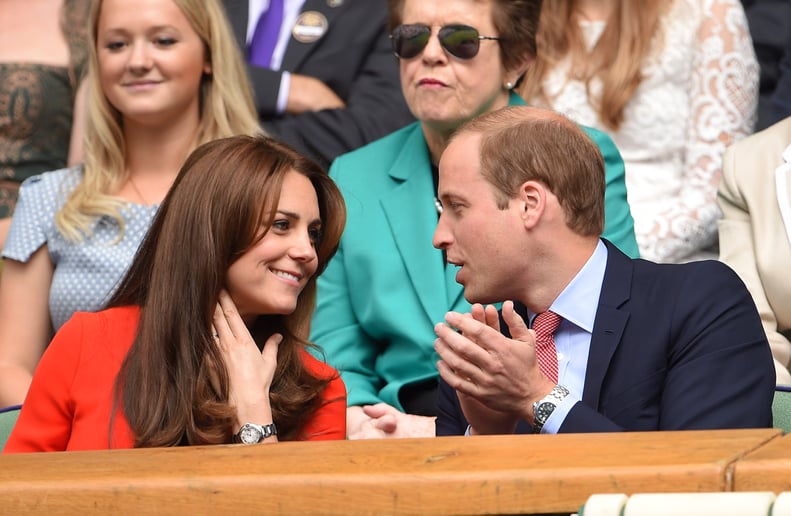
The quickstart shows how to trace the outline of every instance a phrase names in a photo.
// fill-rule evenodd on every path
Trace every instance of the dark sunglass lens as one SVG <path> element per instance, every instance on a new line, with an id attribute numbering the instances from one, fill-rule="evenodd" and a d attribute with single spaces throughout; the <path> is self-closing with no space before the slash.
<path id="1" fill-rule="evenodd" d="M 461 59 L 470 59 L 476 56 L 479 50 L 480 42 L 478 31 L 472 27 L 461 25 L 454 25 L 441 28 L 439 35 L 439 39 L 442 46 L 451 54 Z"/>
<path id="2" fill-rule="evenodd" d="M 405 59 L 410 59 L 415 57 L 420 54 L 427 44 L 431 33 L 431 29 L 424 25 L 412 24 L 414 25 L 401 25 L 395 28 L 391 36 L 392 44 L 394 53 L 400 58 Z"/>

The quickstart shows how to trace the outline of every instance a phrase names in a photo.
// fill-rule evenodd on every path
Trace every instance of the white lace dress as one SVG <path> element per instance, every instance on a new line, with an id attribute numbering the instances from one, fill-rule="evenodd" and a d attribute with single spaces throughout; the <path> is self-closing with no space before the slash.
<path id="1" fill-rule="evenodd" d="M 604 126 L 588 100 L 584 82 L 568 79 L 568 60 L 550 73 L 543 84 L 550 106 L 536 98 L 531 100 L 532 105 L 544 105 L 565 114 L 579 123 L 595 127 L 610 134 L 624 158 L 628 198 L 635 224 L 636 235 L 642 257 L 658 262 L 676 262 L 716 257 L 717 223 L 720 213 L 716 200 L 724 151 L 728 145 L 752 132 L 757 104 L 759 71 L 742 5 L 739 0 L 676 0 L 662 22 L 662 28 L 643 67 L 644 79 L 626 108 L 624 121 L 617 133 Z M 585 22 L 582 26 L 591 49 L 605 28 L 604 23 Z M 591 90 L 594 96 L 601 86 L 594 83 Z"/>

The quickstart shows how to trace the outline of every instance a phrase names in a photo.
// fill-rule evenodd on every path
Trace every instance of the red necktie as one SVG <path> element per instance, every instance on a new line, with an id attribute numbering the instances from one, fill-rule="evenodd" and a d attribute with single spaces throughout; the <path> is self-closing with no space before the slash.
<path id="1" fill-rule="evenodd" d="M 549 311 L 538 314 L 535 319 L 532 326 L 536 334 L 536 353 L 540 370 L 551 380 L 557 384 L 558 379 L 558 366 L 557 353 L 554 338 L 554 334 L 558 327 L 562 318 L 554 312 Z"/>

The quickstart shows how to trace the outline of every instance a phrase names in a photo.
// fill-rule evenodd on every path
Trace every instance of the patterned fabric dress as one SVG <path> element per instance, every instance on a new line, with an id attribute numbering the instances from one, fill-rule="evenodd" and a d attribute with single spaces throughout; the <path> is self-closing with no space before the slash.
<path id="1" fill-rule="evenodd" d="M 600 129 L 612 137 L 624 159 L 628 197 L 641 257 L 660 262 L 674 262 L 716 257 L 717 225 L 720 213 L 716 200 L 724 151 L 728 145 L 752 132 L 757 104 L 759 72 L 744 12 L 740 0 L 674 0 L 662 23 L 643 68 L 644 79 L 625 109 L 624 121 L 616 132 L 603 124 L 589 99 L 584 82 L 569 77 L 570 58 L 550 72 L 542 85 L 550 105 L 538 97 L 529 100 L 534 105 L 549 107 L 565 114 L 579 123 Z M 583 22 L 582 26 L 589 48 L 593 48 L 605 28 L 605 22 Z M 592 81 L 591 95 L 596 98 L 602 84 Z"/>
<path id="2" fill-rule="evenodd" d="M 87 23 L 90 0 L 64 0 L 61 26 L 69 48 L 70 66 L 62 67 L 33 63 L 0 62 L 0 218 L 11 216 L 16 202 L 19 184 L 27 178 L 42 172 L 63 168 L 67 163 L 72 123 L 74 101 L 79 81 L 83 75 L 87 60 L 88 42 Z"/>
<path id="3" fill-rule="evenodd" d="M 35 251 L 46 245 L 54 267 L 54 271 L 49 297 L 49 305 L 53 328 L 56 332 L 76 311 L 95 311 L 103 308 L 130 266 L 134 256 L 153 219 L 158 207 L 127 203 L 121 211 L 125 226 L 122 238 L 118 240 L 120 227 L 115 220 L 107 216 L 100 218 L 94 225 L 90 236 L 78 243 L 66 240 L 56 227 L 54 221 L 56 212 L 60 210 L 68 195 L 82 178 L 81 166 L 46 173 L 30 178 L 21 186 L 17 208 L 2 254 L 3 258 L 26 262 Z"/>

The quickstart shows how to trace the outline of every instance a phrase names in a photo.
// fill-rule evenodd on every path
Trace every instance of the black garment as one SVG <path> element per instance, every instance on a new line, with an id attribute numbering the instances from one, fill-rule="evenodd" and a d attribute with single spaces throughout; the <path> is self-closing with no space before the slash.
<path id="1" fill-rule="evenodd" d="M 745 10 L 753 43 L 760 68 L 760 91 L 756 131 L 763 129 L 791 114 L 791 2 L 787 0 L 742 0 Z"/>
<path id="2" fill-rule="evenodd" d="M 436 377 L 422 382 L 414 383 L 403 386 L 399 392 L 399 401 L 404 409 L 405 413 L 422 416 L 437 416 L 437 408 L 438 382 Z"/>
<path id="3" fill-rule="evenodd" d="M 386 29 L 386 0 L 345 0 L 341 3 L 324 0 L 305 0 L 300 15 L 326 21 L 326 31 L 316 41 L 300 41 L 292 34 L 285 51 L 280 71 L 249 65 L 248 72 L 254 91 L 256 106 L 263 127 L 273 136 L 293 146 L 326 167 L 338 156 L 388 134 L 414 121 L 401 92 L 398 60 L 392 52 Z M 334 91 L 346 104 L 345 108 L 295 114 L 278 114 L 276 106 L 283 71 L 317 78 Z M 222 0 L 238 44 L 246 57 L 246 37 L 249 14 L 248 0 Z"/>

